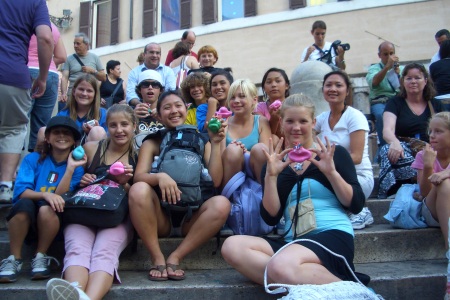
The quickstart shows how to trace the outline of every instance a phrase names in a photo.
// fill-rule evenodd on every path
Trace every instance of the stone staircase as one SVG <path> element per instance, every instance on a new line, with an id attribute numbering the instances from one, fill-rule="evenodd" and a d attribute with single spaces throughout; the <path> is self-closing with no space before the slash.
<path id="1" fill-rule="evenodd" d="M 355 266 L 357 271 L 370 275 L 372 279 L 370 286 L 386 299 L 443 299 L 446 281 L 446 265 L 444 243 L 439 228 L 430 228 L 415 230 L 393 229 L 383 218 L 392 200 L 368 199 L 367 204 L 374 217 L 374 225 L 355 232 Z M 123 284 L 114 286 L 104 299 L 236 299 L 276 299 L 276 297 L 265 294 L 263 288 L 250 282 L 226 264 L 219 252 L 213 256 L 212 253 L 216 248 L 216 239 L 211 239 L 208 243 L 187 257 L 182 263 L 187 275 L 186 280 L 179 282 L 168 281 L 164 282 L 151 282 L 146 278 L 150 264 L 149 255 L 139 239 L 136 253 L 129 246 L 123 253 L 120 260 L 120 274 Z M 29 262 L 33 253 L 33 246 L 25 246 L 23 252 L 25 261 L 24 268 L 17 283 L 0 285 L 1 299 L 45 299 L 45 281 L 30 282 L 28 275 L 30 268 Z M 4 258 L 9 255 L 9 241 L 4 220 L 9 208 L 4 206 L 0 211 L 0 257 Z M 170 253 L 181 241 L 177 238 L 160 239 L 164 253 Z M 56 242 L 49 253 L 62 261 L 63 255 L 63 242 Z M 60 277 L 60 269 L 55 269 L 54 277 Z"/>

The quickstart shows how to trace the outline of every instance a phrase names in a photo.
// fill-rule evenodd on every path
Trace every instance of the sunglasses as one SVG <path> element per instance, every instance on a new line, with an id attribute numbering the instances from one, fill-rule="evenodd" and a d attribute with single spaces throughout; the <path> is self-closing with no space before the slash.
<path id="1" fill-rule="evenodd" d="M 140 85 L 141 88 L 147 88 L 151 87 L 155 89 L 161 89 L 162 87 L 162 85 L 158 82 L 153 82 L 143 81 L 145 82 L 141 82 Z"/>

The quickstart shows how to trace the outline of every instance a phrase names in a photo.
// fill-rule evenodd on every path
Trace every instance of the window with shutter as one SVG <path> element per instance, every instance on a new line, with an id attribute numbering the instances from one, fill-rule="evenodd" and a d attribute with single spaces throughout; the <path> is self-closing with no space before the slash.
<path id="1" fill-rule="evenodd" d="M 211 24 L 217 22 L 217 11 L 216 0 L 202 0 L 202 23 L 206 25 Z"/>
<path id="2" fill-rule="evenodd" d="M 94 3 L 94 16 L 95 16 L 94 20 L 93 35 L 95 38 L 95 43 L 93 43 L 93 47 L 97 48 L 100 47 L 110 45 L 111 41 L 111 35 L 112 13 L 112 0 L 108 0 L 106 1 L 98 1 Z"/>
<path id="3" fill-rule="evenodd" d="M 111 17 L 111 26 L 110 24 L 111 29 L 110 34 L 110 45 L 114 45 L 119 43 L 119 13 L 120 9 L 119 6 L 120 1 L 118 0 L 112 0 Z"/>
<path id="4" fill-rule="evenodd" d="M 191 22 L 192 14 L 192 7 L 191 0 L 181 0 L 180 5 L 180 29 L 189 29 L 191 26 L 192 20 Z"/>
<path id="5" fill-rule="evenodd" d="M 257 6 L 256 0 L 245 0 L 244 15 L 246 17 L 256 16 L 257 12 L 257 9 L 256 4 Z"/>
<path id="6" fill-rule="evenodd" d="M 155 0 L 143 0 L 143 22 L 142 35 L 143 37 L 147 37 L 155 35 L 155 4 Z"/>
<path id="7" fill-rule="evenodd" d="M 239 18 L 243 18 L 244 16 L 244 0 L 223 0 L 221 1 L 222 13 L 222 21 Z"/>
<path id="8" fill-rule="evenodd" d="M 307 3 L 306 2 L 308 1 L 304 0 L 291 0 L 289 1 L 290 7 L 290 9 L 294 9 L 306 7 Z"/>
<path id="9" fill-rule="evenodd" d="M 87 2 L 80 2 L 80 9 L 79 28 L 79 32 L 83 32 L 84 33 L 91 39 L 91 2 L 89 1 Z"/>
<path id="10" fill-rule="evenodd" d="M 161 9 L 159 13 L 161 17 L 161 28 L 160 32 L 163 33 L 181 29 L 180 28 L 180 21 L 181 17 L 180 10 L 180 1 L 176 0 L 177 1 L 171 0 L 161 0 Z"/>

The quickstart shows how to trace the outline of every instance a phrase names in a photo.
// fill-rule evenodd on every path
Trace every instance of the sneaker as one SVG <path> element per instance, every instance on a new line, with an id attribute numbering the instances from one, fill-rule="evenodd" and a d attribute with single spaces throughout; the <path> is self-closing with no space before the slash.
<path id="1" fill-rule="evenodd" d="M 351 214 L 349 214 L 349 216 L 353 229 L 362 229 L 369 225 L 373 224 L 374 220 L 372 215 L 370 211 L 367 207 L 364 207 L 362 211 L 358 214 L 357 215 Z"/>
<path id="2" fill-rule="evenodd" d="M 220 231 L 220 236 L 225 237 L 234 235 L 234 233 L 232 229 L 226 224 L 225 223 Z"/>
<path id="3" fill-rule="evenodd" d="M 0 282 L 5 283 L 9 283 L 14 282 L 17 280 L 17 276 L 21 270 L 22 266 L 23 265 L 22 260 L 16 260 L 14 256 L 15 255 L 11 255 L 7 258 L 1 261 L 0 270 Z"/>
<path id="4" fill-rule="evenodd" d="M 74 282 L 70 283 L 65 280 L 57 278 L 53 278 L 47 282 L 46 288 L 46 292 L 48 300 L 91 300 L 78 286 L 78 282 Z"/>
<path id="5" fill-rule="evenodd" d="M 60 265 L 57 259 L 53 257 L 41 253 L 37 253 L 35 257 L 34 259 L 33 257 L 31 264 L 32 268 L 31 275 L 31 279 L 34 280 L 45 279 L 50 277 L 50 269 L 49 267 L 52 260 L 56 262 L 58 266 Z"/>
<path id="6" fill-rule="evenodd" d="M 0 203 L 11 203 L 12 201 L 13 194 L 13 190 L 5 185 L 1 185 L 0 188 Z"/>

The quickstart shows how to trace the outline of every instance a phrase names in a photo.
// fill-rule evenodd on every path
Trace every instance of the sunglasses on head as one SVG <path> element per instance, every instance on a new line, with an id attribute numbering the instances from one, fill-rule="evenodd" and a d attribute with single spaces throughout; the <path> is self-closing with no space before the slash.
<path id="1" fill-rule="evenodd" d="M 161 89 L 162 87 L 162 85 L 158 82 L 153 82 L 145 81 L 140 83 L 140 87 L 147 88 L 151 87 L 155 89 L 155 88 L 157 89 Z"/>

